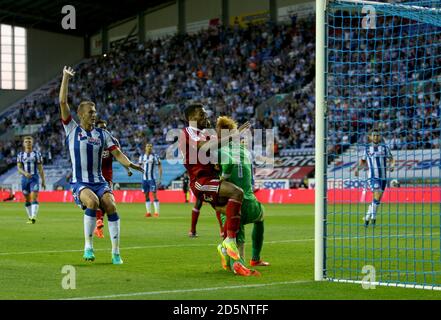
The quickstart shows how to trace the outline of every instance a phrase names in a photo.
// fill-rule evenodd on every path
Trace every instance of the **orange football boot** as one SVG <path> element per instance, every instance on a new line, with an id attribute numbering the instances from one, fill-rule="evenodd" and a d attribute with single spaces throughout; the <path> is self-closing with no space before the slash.
<path id="1" fill-rule="evenodd" d="M 256 260 L 250 260 L 250 265 L 253 266 L 270 266 L 270 263 L 262 260 L 254 261 Z"/>
<path id="2" fill-rule="evenodd" d="M 260 272 L 256 271 L 257 270 L 250 269 L 244 266 L 241 262 L 237 261 L 233 263 L 233 270 L 235 274 L 247 277 L 250 276 L 261 276 Z"/>
<path id="3" fill-rule="evenodd" d="M 96 226 L 94 230 L 94 234 L 99 238 L 104 238 L 104 235 L 103 230 L 104 224 L 102 219 L 97 219 L 96 224 Z"/>

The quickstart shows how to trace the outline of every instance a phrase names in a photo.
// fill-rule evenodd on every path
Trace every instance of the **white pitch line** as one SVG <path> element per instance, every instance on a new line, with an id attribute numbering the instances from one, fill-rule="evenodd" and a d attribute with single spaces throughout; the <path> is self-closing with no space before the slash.
<path id="1" fill-rule="evenodd" d="M 213 246 L 217 244 L 214 243 L 206 243 L 202 244 L 192 244 L 162 245 L 142 246 L 138 246 L 122 248 L 120 249 L 124 250 L 152 249 L 159 248 L 187 247 Z M 39 251 L 17 252 L 0 252 L 0 256 L 12 255 L 35 254 L 63 253 L 74 252 L 82 252 L 82 249 L 70 249 L 65 250 L 57 250 Z M 283 240 L 271 241 L 263 242 L 266 244 L 277 244 L 284 243 L 303 242 L 314 241 L 314 238 L 310 238 L 308 239 L 299 239 Z M 342 241 L 354 239 L 363 239 L 366 237 L 360 236 L 358 237 L 340 237 L 336 238 L 328 237 L 328 241 L 339 240 L 337 241 Z M 417 234 L 413 235 L 395 234 L 389 236 L 394 238 L 410 236 L 430 236 L 430 234 Z M 366 239 L 379 239 L 381 236 L 375 236 L 373 238 L 369 237 Z M 96 251 L 106 251 L 109 249 L 93 249 Z M 438 235 L 441 233 L 433 233 L 431 235 Z"/>
<path id="2" fill-rule="evenodd" d="M 271 286 L 284 285 L 294 284 L 309 283 L 314 281 L 308 280 L 301 280 L 297 281 L 290 281 L 269 283 L 261 284 L 257 284 L 230 286 L 220 287 L 202 288 L 186 289 L 174 290 L 154 291 L 142 292 L 119 294 L 99 296 L 79 297 L 74 298 L 60 299 L 58 300 L 76 300 L 99 299 L 110 299 L 124 297 L 144 296 L 151 295 L 169 294 L 176 293 L 200 292 L 207 291 L 223 290 L 238 289 L 242 289 Z"/>
<path id="3" fill-rule="evenodd" d="M 191 247 L 212 246 L 216 246 L 216 243 L 205 243 L 201 244 L 191 244 L 163 245 L 141 246 L 137 246 L 131 247 L 121 248 L 121 250 L 126 250 L 149 249 L 162 248 L 185 247 Z M 57 250 L 39 251 L 17 252 L 0 252 L 0 256 L 11 255 L 35 254 L 61 253 L 76 252 L 83 252 L 83 249 L 73 249 L 69 250 Z M 315 239 L 295 239 L 291 240 L 268 241 L 264 244 L 273 244 L 284 243 L 299 242 L 312 241 Z M 108 249 L 94 249 L 94 251 L 108 251 Z"/>

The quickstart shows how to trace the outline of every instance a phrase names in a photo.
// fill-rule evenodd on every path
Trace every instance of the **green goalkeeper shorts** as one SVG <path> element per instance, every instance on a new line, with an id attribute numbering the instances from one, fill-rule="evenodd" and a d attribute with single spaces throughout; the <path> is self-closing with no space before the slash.
<path id="1" fill-rule="evenodd" d="M 264 217 L 264 208 L 262 204 L 255 199 L 251 200 L 244 199 L 242 203 L 241 212 L 241 216 L 240 229 L 236 236 L 237 243 L 245 243 L 245 230 L 244 226 L 247 224 L 263 221 Z"/>
<path id="2" fill-rule="evenodd" d="M 257 199 L 252 200 L 244 199 L 242 203 L 241 210 L 241 225 L 245 225 L 251 223 L 257 222 L 263 220 L 264 208 L 261 203 L 257 201 Z"/>

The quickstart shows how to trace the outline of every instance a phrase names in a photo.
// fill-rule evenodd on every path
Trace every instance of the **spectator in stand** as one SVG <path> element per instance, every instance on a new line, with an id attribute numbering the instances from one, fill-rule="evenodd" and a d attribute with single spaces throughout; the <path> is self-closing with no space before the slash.
<path id="1" fill-rule="evenodd" d="M 117 138 L 129 156 L 138 156 L 143 153 L 142 142 L 147 140 L 158 146 L 166 144 L 165 133 L 168 129 L 183 128 L 182 111 L 187 102 L 197 101 L 205 104 L 213 119 L 228 113 L 240 122 L 249 120 L 254 128 L 273 129 L 282 148 L 314 148 L 315 114 L 314 71 L 315 59 L 315 22 L 313 17 L 300 19 L 292 13 L 290 24 L 273 25 L 269 24 L 252 25 L 247 28 L 217 26 L 194 34 L 180 35 L 138 44 L 130 43 L 101 56 L 85 61 L 76 68 L 78 78 L 69 86 L 74 106 L 83 100 L 95 100 L 100 119 L 113 122 L 111 134 Z M 406 36 L 409 32 L 391 24 L 391 28 L 377 28 L 377 37 L 394 36 L 395 41 L 371 42 L 364 33 L 359 35 L 364 42 L 360 48 L 369 52 L 376 48 L 378 61 L 385 61 L 392 72 L 386 72 L 383 79 L 379 78 L 381 64 L 372 64 L 373 57 L 362 51 L 351 57 L 345 50 L 356 42 L 350 40 L 350 33 L 330 35 L 339 40 L 331 43 L 329 60 L 334 61 L 338 52 L 345 52 L 342 63 L 335 64 L 328 80 L 346 85 L 330 86 L 328 148 L 331 153 L 340 154 L 348 145 L 363 140 L 364 133 L 381 120 L 389 132 L 384 134 L 385 139 L 393 139 L 397 149 L 432 148 L 439 147 L 441 106 L 440 95 L 428 94 L 426 87 L 419 87 L 416 96 L 408 97 L 389 92 L 381 83 L 403 83 L 420 75 L 411 58 L 417 54 L 416 50 L 399 51 L 399 34 Z M 61 124 L 57 118 L 48 115 L 58 113 L 57 104 L 58 87 L 54 86 L 44 94 L 31 97 L 6 116 L 0 116 L 0 135 L 11 128 L 21 128 L 31 124 L 41 124 L 40 132 L 45 132 L 44 142 L 37 140 L 45 157 L 50 154 L 54 162 L 60 157 L 68 158 L 63 143 Z M 21 142 L 13 140 L 0 143 L 0 159 L 5 159 L 7 164 L 12 165 Z M 278 94 L 289 94 L 283 101 L 274 105 L 263 117 L 258 115 L 259 105 Z M 441 66 L 441 46 L 437 45 L 426 52 L 429 61 Z M 431 92 L 441 92 L 440 82 L 432 82 Z M 432 33 L 434 43 L 441 43 L 441 33 Z M 408 47 L 417 47 L 416 39 L 410 38 Z M 441 68 L 435 68 L 432 76 L 440 76 Z M 350 59 L 356 59 L 357 64 L 349 64 Z M 345 101 L 348 96 L 360 98 Z M 410 61 L 408 66 L 403 65 L 403 61 Z M 361 80 L 356 74 L 365 74 Z M 396 105 L 409 106 L 398 109 Z M 339 126 L 343 120 L 347 125 Z"/>

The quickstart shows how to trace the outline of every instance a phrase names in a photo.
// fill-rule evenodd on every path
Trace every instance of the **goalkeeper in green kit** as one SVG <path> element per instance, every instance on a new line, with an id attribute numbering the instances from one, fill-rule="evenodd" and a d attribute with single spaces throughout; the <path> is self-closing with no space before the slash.
<path id="1" fill-rule="evenodd" d="M 250 266 L 269 266 L 269 263 L 261 260 L 260 254 L 263 246 L 264 230 L 264 207 L 258 201 L 253 193 L 252 176 L 252 159 L 251 154 L 244 145 L 243 143 L 239 144 L 234 142 L 222 147 L 219 151 L 219 161 L 221 173 L 221 179 L 228 181 L 243 189 L 244 195 L 241 211 L 241 216 L 240 229 L 236 236 L 237 244 L 240 254 L 242 264 L 244 264 L 244 258 L 245 230 L 244 225 L 254 223 L 252 234 L 252 258 L 250 262 Z M 221 130 L 225 129 L 232 130 L 237 129 L 237 123 L 229 117 L 223 116 L 218 118 L 216 126 L 217 134 L 221 136 Z M 222 265 L 225 270 L 234 270 L 233 265 L 235 261 L 227 255 L 221 243 L 218 247 L 218 251 L 221 258 Z M 221 216 L 224 224 L 226 219 L 224 207 L 220 205 L 214 209 L 221 211 Z M 250 269 L 250 275 L 258 275 L 258 272 Z M 222 205 L 222 199 L 218 202 Z"/>

